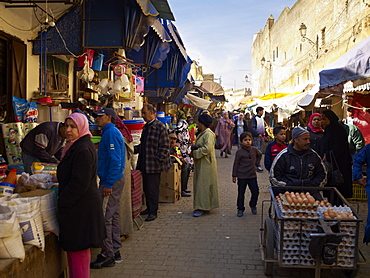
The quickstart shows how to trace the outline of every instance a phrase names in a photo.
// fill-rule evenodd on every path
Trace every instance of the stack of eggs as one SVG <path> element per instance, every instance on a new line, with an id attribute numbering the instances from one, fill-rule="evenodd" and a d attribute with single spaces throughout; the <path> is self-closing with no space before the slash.
<path id="1" fill-rule="evenodd" d="M 317 218 L 318 216 L 317 209 L 318 205 L 318 201 L 316 201 L 314 197 L 308 192 L 307 193 L 291 192 L 286 191 L 284 194 L 280 194 L 276 196 L 276 200 L 281 212 L 283 217 L 312 218 Z"/>
<path id="2" fill-rule="evenodd" d="M 324 207 L 320 208 L 320 212 L 322 215 L 324 219 L 355 219 L 355 217 L 349 207 L 343 206 L 345 207 L 336 207 L 328 208 Z"/>

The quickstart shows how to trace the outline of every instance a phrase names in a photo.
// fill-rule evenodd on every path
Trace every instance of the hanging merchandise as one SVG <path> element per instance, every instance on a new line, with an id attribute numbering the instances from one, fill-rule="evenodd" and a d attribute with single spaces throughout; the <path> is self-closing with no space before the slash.
<path id="1" fill-rule="evenodd" d="M 136 85 L 136 93 L 140 93 L 140 94 L 144 92 L 144 77 L 138 76 L 137 75 L 135 79 Z"/>
<path id="2" fill-rule="evenodd" d="M 80 67 L 84 67 L 85 65 L 85 60 L 89 61 L 88 62 L 88 67 L 91 67 L 93 62 L 94 54 L 94 50 L 90 49 L 86 49 L 86 52 L 82 54 L 82 55 L 78 57 L 77 66 Z"/>
<path id="3" fill-rule="evenodd" d="M 101 71 L 102 69 L 103 62 L 104 58 L 104 54 L 101 53 L 97 53 L 97 55 L 94 59 L 92 63 L 92 69 L 95 71 Z"/>
<path id="4" fill-rule="evenodd" d="M 78 77 L 80 79 L 86 82 L 92 81 L 92 80 L 94 76 L 94 72 L 89 66 L 88 58 L 89 57 L 85 56 L 85 64 L 82 70 L 79 72 Z"/>
<path id="5" fill-rule="evenodd" d="M 126 66 L 123 64 L 117 64 L 116 66 L 115 64 L 113 71 L 116 76 L 121 76 L 126 73 Z"/>

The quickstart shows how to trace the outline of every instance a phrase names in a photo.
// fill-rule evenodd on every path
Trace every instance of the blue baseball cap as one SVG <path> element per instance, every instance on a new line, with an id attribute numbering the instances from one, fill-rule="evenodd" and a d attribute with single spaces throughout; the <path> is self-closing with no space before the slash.
<path id="1" fill-rule="evenodd" d="M 93 113 L 93 116 L 96 118 L 98 116 L 106 115 L 111 116 L 115 120 L 117 119 L 117 115 L 113 109 L 109 108 L 104 108 L 102 109 L 101 109 Z"/>

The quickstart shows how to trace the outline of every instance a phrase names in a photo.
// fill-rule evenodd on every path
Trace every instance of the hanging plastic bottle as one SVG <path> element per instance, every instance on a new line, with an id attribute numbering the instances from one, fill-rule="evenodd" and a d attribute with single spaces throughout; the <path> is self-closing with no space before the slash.
<path id="1" fill-rule="evenodd" d="M 16 185 L 17 177 L 17 171 L 14 167 L 3 181 L 5 183 L 10 183 Z"/>
<path id="2" fill-rule="evenodd" d="M 173 117 L 172 125 L 172 129 L 175 129 L 177 126 L 177 117 L 175 114 Z"/>

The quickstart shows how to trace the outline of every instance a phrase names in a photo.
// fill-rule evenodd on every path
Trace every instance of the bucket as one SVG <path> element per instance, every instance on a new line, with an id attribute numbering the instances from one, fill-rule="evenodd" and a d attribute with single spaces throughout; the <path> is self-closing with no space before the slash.
<path id="1" fill-rule="evenodd" d="M 130 131 L 132 135 L 133 134 L 142 133 L 142 129 L 145 124 L 146 123 L 142 120 L 123 120 L 123 122 L 127 127 Z"/>
<path id="2" fill-rule="evenodd" d="M 126 120 L 132 120 L 133 114 L 133 112 L 131 108 L 129 107 L 125 107 L 124 110 L 124 116 Z"/>
<path id="3" fill-rule="evenodd" d="M 92 65 L 92 69 L 95 71 L 101 71 L 102 69 L 103 62 L 104 58 L 104 54 L 100 53 L 98 53 L 96 58 L 97 59 L 93 60 Z"/>
<path id="4" fill-rule="evenodd" d="M 157 114 L 157 118 L 160 118 L 165 116 L 165 113 L 162 111 L 158 111 Z"/>
<path id="5" fill-rule="evenodd" d="M 15 188 L 15 185 L 10 183 L 0 183 L 0 197 L 3 196 L 10 196 L 12 195 Z"/>
<path id="6" fill-rule="evenodd" d="M 171 116 L 165 116 L 163 117 L 158 117 L 157 119 L 163 123 L 166 127 L 167 128 L 169 128 L 171 124 Z"/>

